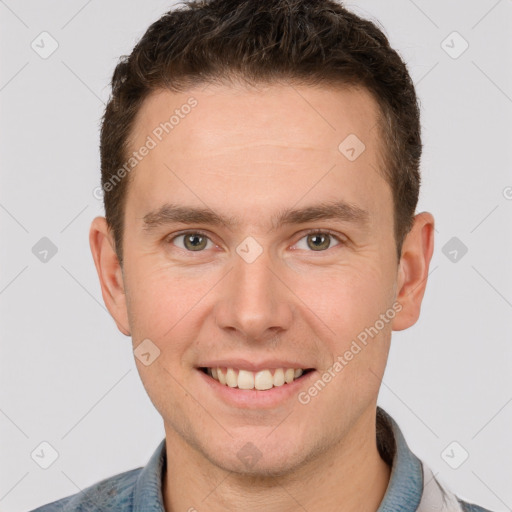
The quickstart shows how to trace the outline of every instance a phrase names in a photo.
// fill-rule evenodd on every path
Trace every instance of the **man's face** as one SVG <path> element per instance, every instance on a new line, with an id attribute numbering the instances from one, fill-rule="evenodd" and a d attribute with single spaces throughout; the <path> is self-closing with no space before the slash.
<path id="1" fill-rule="evenodd" d="M 204 458 L 229 471 L 283 473 L 345 441 L 361 421 L 372 417 L 389 348 L 392 320 L 384 323 L 349 361 L 344 356 L 362 331 L 373 326 L 392 307 L 396 297 L 398 266 L 393 228 L 392 190 L 382 177 L 376 103 L 366 90 L 282 86 L 257 90 L 212 86 L 183 93 L 159 92 L 147 98 L 138 115 L 131 146 L 133 152 L 145 144 L 149 134 L 158 144 L 138 163 L 128 188 L 125 215 L 123 284 L 126 297 L 126 316 L 135 347 L 148 338 L 161 352 L 149 367 L 136 360 L 145 389 L 163 418 L 167 436 L 193 449 L 194 457 Z M 199 369 L 210 365 L 238 370 L 271 370 L 292 368 L 313 369 L 296 380 L 267 390 L 245 390 L 223 385 Z M 207 209 L 232 222 L 226 226 L 205 218 L 164 222 L 157 214 L 165 205 L 193 209 Z M 339 217 L 303 216 L 284 215 L 288 212 L 343 202 L 351 208 L 338 208 Z M 160 141 L 151 133 L 177 110 L 189 112 Z M 308 391 L 329 367 L 333 376 L 317 393 Z M 198 103 L 193 109 L 180 109 L 192 96 Z M 340 355 L 346 363 L 340 371 L 332 370 Z M 265 372 L 256 380 L 266 383 Z"/>

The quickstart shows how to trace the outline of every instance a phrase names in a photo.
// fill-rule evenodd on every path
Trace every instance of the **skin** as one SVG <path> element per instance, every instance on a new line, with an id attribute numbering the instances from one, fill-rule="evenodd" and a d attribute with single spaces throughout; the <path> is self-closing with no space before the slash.
<path id="1" fill-rule="evenodd" d="M 301 507 L 312 510 L 376 511 L 389 483 L 390 469 L 377 452 L 375 421 L 377 398 L 389 351 L 392 330 L 405 330 L 418 320 L 433 250 L 434 219 L 429 212 L 420 213 L 404 242 L 400 262 L 396 256 L 391 188 L 379 173 L 381 149 L 377 124 L 378 106 L 370 94 L 362 89 L 280 85 L 253 88 L 231 85 L 211 85 L 179 93 L 159 91 L 149 96 L 140 110 L 133 131 L 132 149 L 140 148 L 156 126 L 193 96 L 199 104 L 132 171 L 125 209 L 124 262 L 121 269 L 104 217 L 95 218 L 90 229 L 90 243 L 105 303 L 121 332 L 132 337 L 133 348 L 148 338 L 160 349 L 160 355 L 149 367 L 135 359 L 144 386 L 164 421 L 168 465 L 162 488 L 166 511 L 204 510 L 291 511 Z M 270 408 L 235 407 L 224 402 L 206 384 L 196 367 L 201 361 L 237 357 L 255 361 L 272 358 L 295 359 L 316 370 L 316 377 L 298 389 L 304 391 L 347 350 L 359 333 L 376 322 L 395 303 L 402 309 L 306 406 L 294 396 Z M 325 219 L 294 225 L 272 226 L 271 219 L 280 210 L 342 199 L 369 212 L 367 224 Z M 208 209 L 240 220 L 233 228 L 206 224 L 168 224 L 149 232 L 144 230 L 143 216 L 167 202 Z M 191 251 L 178 234 L 185 230 L 201 229 L 211 241 L 202 251 Z M 337 147 L 351 133 L 365 143 L 365 151 L 354 161 L 349 161 Z M 318 251 L 308 246 L 308 229 L 328 230 L 334 235 L 328 248 Z M 264 251 L 253 263 L 247 263 L 235 250 L 250 235 Z M 249 441 L 259 450 L 260 459 L 249 468 L 236 454 Z"/>

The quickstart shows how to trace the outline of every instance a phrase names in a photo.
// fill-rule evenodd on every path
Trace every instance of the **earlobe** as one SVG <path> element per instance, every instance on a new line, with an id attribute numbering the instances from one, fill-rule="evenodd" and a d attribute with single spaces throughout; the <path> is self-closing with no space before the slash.
<path id="1" fill-rule="evenodd" d="M 415 324 L 419 317 L 421 306 L 427 283 L 429 267 L 434 247 L 434 218 L 429 212 L 423 212 L 415 216 L 413 227 L 406 237 L 402 247 L 402 254 L 399 264 L 397 280 L 397 293 L 396 300 L 401 306 L 401 310 L 394 318 L 392 328 L 396 331 L 403 330 Z"/>
<path id="2" fill-rule="evenodd" d="M 104 217 L 96 217 L 92 222 L 89 234 L 89 241 L 92 254 L 100 282 L 103 299 L 119 330 L 124 334 L 130 336 L 124 281 L 122 270 L 116 253 L 112 235 Z"/>

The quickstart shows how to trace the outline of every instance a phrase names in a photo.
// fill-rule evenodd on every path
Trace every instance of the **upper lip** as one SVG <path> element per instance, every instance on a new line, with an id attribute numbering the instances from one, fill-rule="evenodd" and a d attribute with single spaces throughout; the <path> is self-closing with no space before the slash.
<path id="1" fill-rule="evenodd" d="M 286 360 L 278 360 L 274 359 L 257 362 L 253 362 L 243 359 L 235 358 L 237 359 L 224 359 L 202 362 L 196 367 L 201 368 L 233 368 L 256 372 L 267 369 L 289 368 L 300 369 L 313 369 L 310 365 L 301 363 L 296 361 Z"/>

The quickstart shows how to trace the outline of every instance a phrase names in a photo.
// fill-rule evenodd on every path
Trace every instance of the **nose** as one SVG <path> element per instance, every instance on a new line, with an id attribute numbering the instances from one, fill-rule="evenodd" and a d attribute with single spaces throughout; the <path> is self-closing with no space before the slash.
<path id="1" fill-rule="evenodd" d="M 273 264 L 265 250 L 255 261 L 249 263 L 236 254 L 234 258 L 234 267 L 223 282 L 219 298 L 214 311 L 217 326 L 231 334 L 235 334 L 247 342 L 264 342 L 289 329 L 293 319 L 293 295 L 284 281 L 284 276 L 280 275 L 278 265 Z"/>

